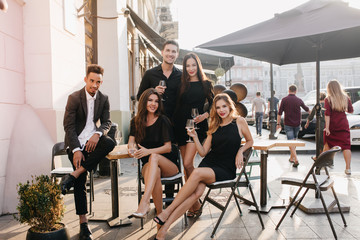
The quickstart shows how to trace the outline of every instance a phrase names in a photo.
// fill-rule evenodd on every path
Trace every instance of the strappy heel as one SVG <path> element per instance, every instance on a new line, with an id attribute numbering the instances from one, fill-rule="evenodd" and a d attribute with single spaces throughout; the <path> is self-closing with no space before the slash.
<path id="1" fill-rule="evenodd" d="M 162 221 L 157 215 L 154 219 L 153 217 L 153 221 L 162 226 L 163 225 L 165 224 L 165 221 Z"/>

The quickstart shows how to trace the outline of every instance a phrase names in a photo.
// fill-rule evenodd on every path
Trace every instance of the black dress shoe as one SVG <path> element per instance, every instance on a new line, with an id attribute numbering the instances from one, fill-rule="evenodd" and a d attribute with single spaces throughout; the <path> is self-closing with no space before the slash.
<path id="1" fill-rule="evenodd" d="M 80 229 L 79 240 L 93 240 L 92 233 L 88 226 L 88 224 L 86 221 L 85 223 L 81 223 L 80 225 Z"/>
<path id="2" fill-rule="evenodd" d="M 72 186 L 73 188 L 74 183 L 76 179 L 75 177 L 70 174 L 63 176 L 61 182 L 61 190 L 63 195 L 64 195 L 69 191 Z"/>

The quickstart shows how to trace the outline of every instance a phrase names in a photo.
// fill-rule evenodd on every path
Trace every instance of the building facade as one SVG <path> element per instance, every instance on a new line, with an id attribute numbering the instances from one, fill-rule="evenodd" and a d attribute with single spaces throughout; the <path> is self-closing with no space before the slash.
<path id="1" fill-rule="evenodd" d="M 0 134 L 0 191 L 0 214 L 12 213 L 16 211 L 17 199 L 16 185 L 31 178 L 31 175 L 49 174 L 51 166 L 51 149 L 56 142 L 63 141 L 64 136 L 63 123 L 64 110 L 68 95 L 84 86 L 84 78 L 87 64 L 98 63 L 105 68 L 101 90 L 109 96 L 111 108 L 111 120 L 119 125 L 126 140 L 133 106 L 131 96 L 135 95 L 143 73 L 149 68 L 160 62 L 160 46 L 164 40 L 149 26 L 158 25 L 156 11 L 162 7 L 167 7 L 172 1 L 132 0 L 65 0 L 54 0 L 50 1 L 36 0 L 29 1 L 17 0 L 7 0 L 9 7 L 7 13 L 0 11 L 0 79 L 4 87 L 0 100 L 1 127 Z M 136 14 L 140 20 L 134 19 Z M 150 31 L 144 31 L 147 26 Z"/>

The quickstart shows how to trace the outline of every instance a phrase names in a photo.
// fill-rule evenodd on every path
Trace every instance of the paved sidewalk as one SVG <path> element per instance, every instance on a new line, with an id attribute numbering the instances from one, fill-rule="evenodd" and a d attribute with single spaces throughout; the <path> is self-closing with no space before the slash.
<path id="1" fill-rule="evenodd" d="M 287 216 L 278 231 L 274 230 L 276 225 L 285 209 L 273 209 L 267 214 L 262 214 L 265 230 L 261 229 L 257 215 L 248 211 L 248 206 L 241 204 L 244 216 L 240 217 L 233 200 L 230 205 L 213 239 L 332 239 L 333 236 L 325 214 L 307 214 L 298 209 L 293 218 Z M 335 180 L 335 189 L 341 202 L 350 206 L 350 213 L 344 214 L 349 227 L 343 227 L 340 215 L 336 213 L 331 214 L 339 239 L 360 239 L 360 210 L 358 210 L 360 191 L 360 164 L 353 159 L 352 164 L 352 177 L 346 177 L 344 173 L 345 164 L 342 154 L 337 154 L 335 160 L 335 166 L 331 173 Z M 294 169 L 288 161 L 288 150 L 279 148 L 277 152 L 270 152 L 268 160 L 268 185 L 273 199 L 287 199 L 296 189 L 281 184 L 278 178 L 286 172 L 307 172 L 312 163 L 311 155 L 299 153 L 300 166 Z M 154 216 L 154 206 L 151 205 L 152 209 L 145 221 L 144 229 L 140 231 L 140 221 L 134 218 L 131 226 L 116 228 L 109 228 L 105 222 L 89 222 L 95 239 L 113 240 L 118 239 L 154 239 L 156 232 L 156 226 L 152 220 Z M 189 225 L 185 228 L 183 217 L 178 220 L 170 229 L 167 239 L 210 239 L 211 233 L 219 215 L 219 210 L 207 204 L 201 217 L 196 221 L 189 219 Z M 126 217 L 137 209 L 137 182 L 136 177 L 137 167 L 132 159 L 122 159 L 121 164 L 121 170 L 123 174 L 119 177 L 120 217 Z M 95 195 L 94 210 L 97 217 L 111 215 L 110 180 L 108 176 L 95 179 Z M 0 239 L 25 239 L 28 226 L 19 224 L 11 215 L 0 216 Z M 66 207 L 66 213 L 63 221 L 68 227 L 72 240 L 78 239 L 79 224 L 74 208 L 73 195 L 66 195 L 64 199 Z M 255 196 L 259 199 L 259 180 L 254 180 L 253 184 Z M 219 192 L 213 191 L 219 201 L 223 201 L 226 191 Z M 314 151 L 314 143 L 307 143 L 304 149 Z M 245 188 L 240 191 L 246 196 L 248 192 Z M 195 162 L 196 166 L 201 159 L 197 157 Z M 268 138 L 264 130 L 262 138 Z M 255 168 L 255 175 L 259 172 L 259 168 Z M 307 196 L 315 196 L 310 191 Z M 285 137 L 280 134 L 280 138 Z"/>

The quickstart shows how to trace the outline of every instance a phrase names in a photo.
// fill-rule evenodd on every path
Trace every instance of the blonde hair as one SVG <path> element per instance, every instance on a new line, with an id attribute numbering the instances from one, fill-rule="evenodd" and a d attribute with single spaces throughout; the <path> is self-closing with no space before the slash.
<path id="1" fill-rule="evenodd" d="M 339 112 L 343 112 L 347 111 L 348 105 L 348 100 L 349 98 L 345 91 L 342 88 L 341 84 L 335 79 L 334 79 L 330 81 L 329 82 L 327 86 L 327 94 L 328 94 L 327 98 L 331 107 L 331 109 Z"/>
<path id="2" fill-rule="evenodd" d="M 228 94 L 224 93 L 220 93 L 215 96 L 211 109 L 210 114 L 210 118 L 209 129 L 207 133 L 209 135 L 210 135 L 216 131 L 222 122 L 222 120 L 218 114 L 217 115 L 216 107 L 216 103 L 220 100 L 224 100 L 229 107 L 230 111 L 228 115 L 234 119 L 236 119 L 239 115 L 235 107 L 234 103 L 231 99 Z"/>

